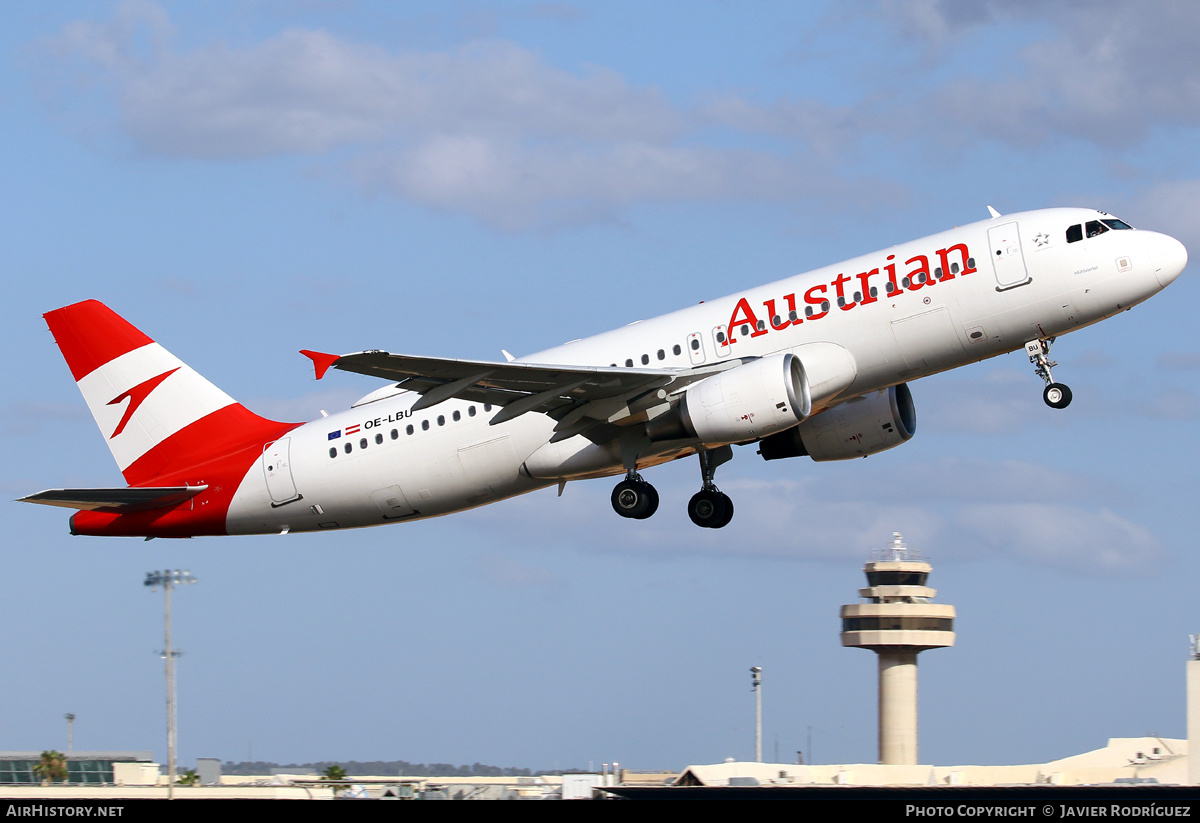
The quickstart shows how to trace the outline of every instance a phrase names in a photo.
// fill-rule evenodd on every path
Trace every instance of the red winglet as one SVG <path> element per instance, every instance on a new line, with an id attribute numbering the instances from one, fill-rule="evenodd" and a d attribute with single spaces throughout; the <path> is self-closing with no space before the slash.
<path id="1" fill-rule="evenodd" d="M 314 365 L 315 377 L 318 380 L 322 379 L 329 367 L 333 365 L 341 357 L 339 355 L 324 353 L 308 350 L 300 350 L 300 353 L 311 359 Z"/>

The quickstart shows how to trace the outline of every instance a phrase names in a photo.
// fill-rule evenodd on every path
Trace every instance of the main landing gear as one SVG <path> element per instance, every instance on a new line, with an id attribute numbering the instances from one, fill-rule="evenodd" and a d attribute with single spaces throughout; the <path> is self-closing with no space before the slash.
<path id="1" fill-rule="evenodd" d="M 700 459 L 703 482 L 702 489 L 692 497 L 688 504 L 688 515 L 696 525 L 707 528 L 722 528 L 731 521 L 734 513 L 734 506 L 730 498 L 718 489 L 713 482 L 716 468 L 732 458 L 731 446 L 724 446 L 713 450 L 701 449 L 698 454 Z M 647 482 L 634 470 L 630 469 L 623 480 L 612 490 L 611 501 L 614 511 L 622 517 L 634 519 L 647 519 L 655 513 L 659 504 L 659 496 L 654 487 Z"/>
<path id="2" fill-rule="evenodd" d="M 1044 340 L 1038 339 L 1029 341 L 1024 345 L 1031 363 L 1035 365 L 1035 373 L 1047 383 L 1043 393 L 1044 402 L 1052 408 L 1059 409 L 1065 408 L 1071 403 L 1072 393 L 1069 387 L 1064 384 L 1054 382 L 1051 369 L 1059 364 L 1049 359 L 1049 354 L 1055 338 L 1051 337 Z"/>
<path id="3" fill-rule="evenodd" d="M 732 458 L 732 450 L 730 446 L 724 446 L 714 450 L 701 449 L 698 454 L 700 460 L 703 482 L 702 489 L 691 498 L 688 504 L 688 514 L 693 523 L 704 528 L 722 528 L 731 521 L 734 513 L 734 506 L 730 498 L 716 487 L 713 481 L 716 467 Z"/>
<path id="4" fill-rule="evenodd" d="M 647 519 L 655 513 L 659 504 L 659 496 L 655 488 L 643 479 L 636 471 L 631 470 L 626 474 L 626 479 L 617 484 L 611 495 L 611 502 L 615 512 L 623 517 L 635 519 Z"/>

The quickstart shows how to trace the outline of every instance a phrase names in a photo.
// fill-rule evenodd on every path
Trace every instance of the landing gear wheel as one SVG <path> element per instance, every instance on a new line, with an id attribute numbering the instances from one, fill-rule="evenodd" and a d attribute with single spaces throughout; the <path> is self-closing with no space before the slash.
<path id="1" fill-rule="evenodd" d="M 730 523 L 734 514 L 734 505 L 731 499 L 723 493 L 719 493 L 724 502 L 724 514 L 720 519 L 713 523 L 710 527 L 715 529 L 722 528 Z"/>
<path id="2" fill-rule="evenodd" d="M 659 506 L 659 496 L 657 491 L 653 485 L 643 481 L 644 492 L 648 500 L 646 511 L 636 519 L 647 519 L 653 515 L 657 510 Z"/>
<path id="3" fill-rule="evenodd" d="M 733 505 L 729 498 L 724 493 L 714 490 L 701 490 L 692 497 L 688 505 L 688 514 L 693 523 L 701 527 L 710 528 L 720 528 L 728 524 L 732 518 L 733 512 Z"/>
<path id="4" fill-rule="evenodd" d="M 659 500 L 657 492 L 652 486 L 644 481 L 627 479 L 620 482 L 614 489 L 611 496 L 611 501 L 614 511 L 623 517 L 635 519 L 644 519 L 650 517 L 657 509 Z"/>
<path id="5" fill-rule="evenodd" d="M 1046 387 L 1043 393 L 1044 402 L 1049 406 L 1056 409 L 1062 409 L 1067 407 L 1071 403 L 1072 397 L 1072 393 L 1068 386 L 1058 383 L 1050 383 Z"/>

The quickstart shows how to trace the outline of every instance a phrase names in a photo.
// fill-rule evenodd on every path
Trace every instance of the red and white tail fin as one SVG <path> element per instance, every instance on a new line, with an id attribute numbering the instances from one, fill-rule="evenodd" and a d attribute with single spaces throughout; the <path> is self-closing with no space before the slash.
<path id="1" fill-rule="evenodd" d="M 126 481 L 131 485 L 147 484 L 167 474 L 175 475 L 254 443 L 270 441 L 292 426 L 256 416 L 99 301 L 89 300 L 46 313 L 45 319 Z"/>

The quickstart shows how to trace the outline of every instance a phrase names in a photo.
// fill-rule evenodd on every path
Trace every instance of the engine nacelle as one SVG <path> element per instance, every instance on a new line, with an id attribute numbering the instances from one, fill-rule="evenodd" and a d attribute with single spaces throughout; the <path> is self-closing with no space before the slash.
<path id="1" fill-rule="evenodd" d="M 811 411 L 811 401 L 806 374 L 799 358 L 787 353 L 759 359 L 712 376 L 687 387 L 676 410 L 670 416 L 674 421 L 652 421 L 647 428 L 653 440 L 678 436 L 696 437 L 706 445 L 719 445 L 756 440 L 787 429 L 804 420 Z"/>
<path id="2" fill-rule="evenodd" d="M 759 452 L 766 461 L 807 455 L 817 462 L 864 457 L 892 448 L 910 439 L 915 434 L 915 408 L 907 384 L 900 384 L 843 403 L 806 420 L 796 427 L 766 438 L 761 442 Z"/>

